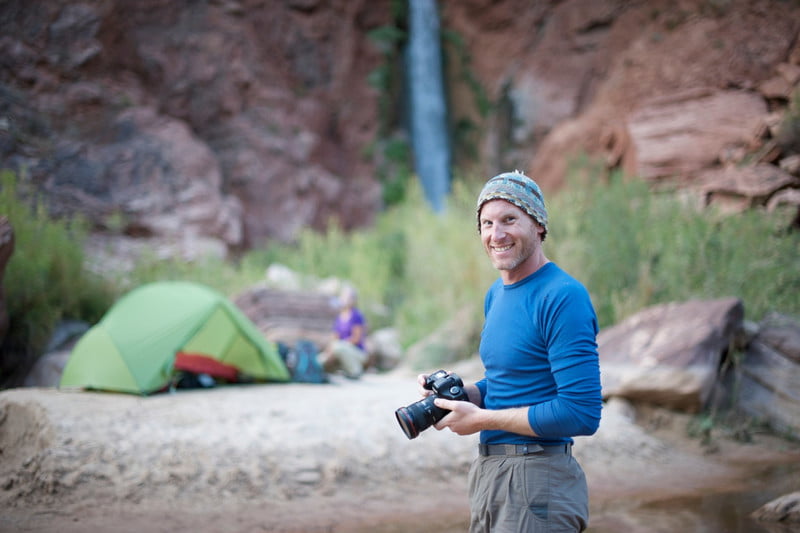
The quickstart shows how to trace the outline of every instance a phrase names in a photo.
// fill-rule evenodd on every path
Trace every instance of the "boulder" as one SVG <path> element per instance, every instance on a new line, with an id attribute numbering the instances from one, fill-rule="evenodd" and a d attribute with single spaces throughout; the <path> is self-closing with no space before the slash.
<path id="1" fill-rule="evenodd" d="M 636 174 L 645 179 L 654 180 L 665 178 L 686 178 L 693 173 L 706 168 L 713 167 L 721 153 L 734 147 L 752 147 L 757 144 L 763 132 L 768 113 L 767 105 L 760 96 L 747 91 L 704 89 L 690 90 L 651 100 L 645 103 L 628 118 L 628 127 L 635 156 Z M 737 109 L 736 115 L 731 115 L 730 109 Z"/>
<path id="2" fill-rule="evenodd" d="M 369 359 L 373 362 L 378 370 L 389 370 L 393 369 L 399 365 L 402 359 L 404 353 L 397 329 L 389 327 L 377 330 L 367 336 L 365 343 L 366 349 L 369 355 Z"/>
<path id="3" fill-rule="evenodd" d="M 434 370 L 433 365 L 438 368 L 447 366 L 467 358 L 475 353 L 479 342 L 479 338 L 482 325 L 482 316 L 472 308 L 464 307 L 456 312 L 453 317 L 439 327 L 426 337 L 418 341 L 408 348 L 405 362 L 412 370 Z"/>
<path id="4" fill-rule="evenodd" d="M 733 369 L 734 379 L 726 384 L 734 401 L 739 410 L 767 423 L 777 430 L 800 436 L 800 322 L 790 317 L 773 312 L 762 321 L 755 336 L 748 345 L 740 363 Z"/>
<path id="5" fill-rule="evenodd" d="M 268 270 L 266 283 L 249 288 L 235 297 L 233 301 L 270 341 L 294 345 L 298 340 L 305 339 L 314 342 L 320 350 L 331 341 L 332 335 L 332 326 L 338 311 L 335 295 L 340 287 L 336 279 L 316 280 L 309 278 L 301 281 L 302 276 L 280 265 L 272 265 Z M 402 360 L 403 350 L 396 328 L 386 328 L 370 331 L 368 326 L 365 347 L 372 365 L 380 371 L 393 369 Z M 316 289 L 299 288 L 301 284 L 316 284 Z M 283 287 L 272 286 L 277 280 Z"/>
<path id="6" fill-rule="evenodd" d="M 754 519 L 767 522 L 778 522 L 785 524 L 789 527 L 793 524 L 800 524 L 800 491 L 796 491 L 782 496 L 769 502 L 758 509 L 751 514 Z"/>
<path id="7" fill-rule="evenodd" d="M 62 143 L 58 149 L 53 173 L 45 183 L 55 214 L 81 212 L 97 227 L 138 237 L 172 240 L 177 243 L 194 241 L 201 237 L 218 240 L 224 248 L 240 246 L 243 242 L 242 205 L 236 197 L 221 193 L 222 176 L 218 161 L 209 147 L 182 122 L 158 113 L 154 108 L 134 107 L 123 111 L 116 116 L 112 126 L 116 133 L 105 142 L 87 143 Z"/>
<path id="8" fill-rule="evenodd" d="M 696 184 L 707 204 L 720 206 L 729 210 L 742 211 L 749 208 L 769 205 L 773 197 L 784 191 L 800 191 L 800 179 L 777 166 L 765 163 L 759 163 L 751 165 L 735 166 L 731 165 L 702 172 L 697 175 Z M 774 202 L 789 203 L 790 199 L 779 199 Z"/>
<path id="9" fill-rule="evenodd" d="M 324 346 L 330 341 L 332 333 L 332 325 L 338 311 L 331 295 L 309 290 L 286 290 L 261 285 L 250 288 L 237 296 L 232 300 L 269 340 L 294 345 L 298 339 L 309 339 L 320 347 Z"/>
<path id="10" fill-rule="evenodd" d="M 790 222 L 790 226 L 800 230 L 800 189 L 785 189 L 778 192 L 771 197 L 767 204 L 767 210 L 770 212 L 780 209 L 786 209 L 790 214 L 793 213 L 793 218 Z"/>
<path id="11" fill-rule="evenodd" d="M 75 345 L 90 328 L 89 324 L 83 321 L 63 320 L 57 324 L 45 350 L 44 354 L 37 359 L 21 385 L 27 387 L 58 387 L 65 366 Z"/>
<path id="12" fill-rule="evenodd" d="M 66 348 L 46 353 L 37 359 L 32 368 L 23 381 L 23 387 L 58 387 L 62 374 L 71 354 L 71 348 Z"/>
<path id="13" fill-rule="evenodd" d="M 738 298 L 726 298 L 715 300 L 693 300 L 681 303 L 669 303 L 648 308 L 599 333 L 598 343 L 604 398 L 619 397 L 696 413 L 708 403 L 716 383 L 720 364 L 741 328 L 744 315 L 744 306 Z"/>

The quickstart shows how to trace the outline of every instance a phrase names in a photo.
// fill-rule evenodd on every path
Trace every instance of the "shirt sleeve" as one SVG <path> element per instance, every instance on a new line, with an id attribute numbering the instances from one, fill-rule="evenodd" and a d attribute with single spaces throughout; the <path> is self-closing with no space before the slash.
<path id="1" fill-rule="evenodd" d="M 558 438 L 593 434 L 599 426 L 602 404 L 600 373 L 596 339 L 598 328 L 596 315 L 587 291 L 580 285 L 572 285 L 550 303 L 544 314 L 543 323 L 546 333 L 550 365 L 557 388 L 556 398 L 528 407 L 528 420 L 533 431 L 541 437 Z"/>
<path id="2" fill-rule="evenodd" d="M 483 378 L 475 383 L 475 384 L 479 391 L 481 396 L 481 402 L 479 406 L 479 407 L 483 407 L 483 399 L 485 398 L 487 389 L 487 382 L 486 378 Z"/>

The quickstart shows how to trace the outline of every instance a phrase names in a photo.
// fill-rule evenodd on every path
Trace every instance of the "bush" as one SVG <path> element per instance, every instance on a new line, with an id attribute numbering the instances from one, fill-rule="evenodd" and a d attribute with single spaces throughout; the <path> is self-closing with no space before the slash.
<path id="1" fill-rule="evenodd" d="M 676 194 L 652 192 L 641 180 L 624 181 L 620 176 L 613 176 L 608 185 L 595 181 L 574 187 L 556 197 L 550 206 L 553 246 L 550 255 L 585 283 L 591 294 L 602 326 L 609 326 L 645 307 L 660 303 L 693 299 L 710 299 L 733 296 L 743 300 L 748 318 L 759 321 L 770 310 L 800 315 L 800 301 L 796 296 L 800 290 L 800 235 L 784 231 L 781 215 L 754 209 L 741 214 L 726 215 L 713 209 L 697 209 L 680 200 Z"/>
<path id="2" fill-rule="evenodd" d="M 469 305 L 481 310 L 482 295 L 487 274 L 491 276 L 491 267 L 483 257 L 475 230 L 474 215 L 461 204 L 461 198 L 472 193 L 456 185 L 451 201 L 452 206 L 442 215 L 433 213 L 425 201 L 417 181 L 410 185 L 406 201 L 381 213 L 373 228 L 346 233 L 333 224 L 326 233 L 303 231 L 296 245 L 277 245 L 247 254 L 242 262 L 250 272 L 260 272 L 273 262 L 282 263 L 296 271 L 320 277 L 335 277 L 348 280 L 359 288 L 361 302 L 372 329 L 392 324 L 399 329 L 403 343 L 407 345 L 424 336 L 448 319 L 456 310 Z"/>
<path id="3" fill-rule="evenodd" d="M 113 301 L 115 294 L 112 286 L 83 269 L 83 244 L 86 233 L 85 225 L 78 220 L 54 221 L 50 219 L 42 203 L 36 200 L 14 173 L 3 170 L 0 174 L 0 213 L 7 216 L 15 234 L 15 248 L 7 266 L 3 282 L 7 309 L 9 316 L 9 329 L 2 345 L 0 365 L 0 383 L 7 385 L 15 383 L 42 352 L 58 321 L 68 318 L 92 323 L 98 320 Z"/>
<path id="4" fill-rule="evenodd" d="M 616 175 L 608 182 L 581 172 L 587 182 L 547 196 L 551 224 L 544 252 L 587 286 L 596 308 L 601 327 L 608 327 L 649 305 L 695 298 L 709 299 L 731 296 L 742 298 L 749 319 L 758 320 L 771 310 L 800 316 L 800 301 L 795 297 L 800 289 L 800 235 L 782 231 L 781 218 L 758 209 L 737 215 L 724 215 L 713 210 L 692 208 L 670 192 L 655 193 L 641 180 L 624 181 Z M 296 244 L 271 246 L 248 253 L 235 269 L 230 265 L 178 265 L 166 270 L 163 261 L 147 280 L 180 276 L 209 283 L 228 294 L 258 281 L 272 262 L 282 263 L 296 271 L 321 278 L 332 276 L 351 281 L 360 289 L 361 301 L 372 329 L 388 325 L 398 327 L 405 347 L 428 335 L 465 307 L 480 315 L 486 289 L 498 275 L 485 256 L 476 229 L 474 205 L 481 183 L 455 182 L 445 213 L 435 214 L 426 203 L 416 180 L 410 187 L 406 201 L 381 213 L 372 228 L 346 233 L 334 224 L 323 234 L 304 230 Z"/>
<path id="5" fill-rule="evenodd" d="M 237 264 L 213 259 L 191 262 L 143 257 L 134 271 L 126 274 L 111 289 L 82 269 L 81 241 L 85 232 L 78 222 L 50 222 L 40 206 L 32 211 L 17 200 L 13 176 L 5 173 L 0 208 L 10 214 L 17 233 L 17 248 L 6 276 L 7 297 L 13 317 L 14 343 L 34 351 L 41 349 L 57 320 L 68 317 L 96 322 L 117 294 L 153 280 L 182 279 L 203 283 L 231 296 L 260 281 L 270 263 L 281 263 L 298 272 L 320 278 L 335 277 L 355 283 L 372 330 L 389 325 L 397 327 L 405 347 L 423 338 L 465 308 L 480 318 L 485 290 L 498 275 L 484 254 L 476 229 L 474 206 L 482 182 L 455 181 L 445 212 L 436 215 L 429 207 L 416 180 L 411 183 L 405 200 L 381 213 L 371 228 L 346 233 L 333 223 L 324 234 L 305 230 L 294 245 L 277 244 L 247 253 Z M 610 326 L 645 307 L 663 302 L 732 296 L 742 298 L 749 319 L 759 320 L 770 310 L 800 317 L 800 234 L 784 232 L 779 217 L 759 210 L 727 216 L 709 209 L 696 210 L 668 192 L 653 193 L 645 182 L 613 176 L 608 182 L 586 170 L 578 172 L 586 181 L 547 196 L 551 224 L 544 252 L 587 286 L 596 307 L 601 327 Z"/>

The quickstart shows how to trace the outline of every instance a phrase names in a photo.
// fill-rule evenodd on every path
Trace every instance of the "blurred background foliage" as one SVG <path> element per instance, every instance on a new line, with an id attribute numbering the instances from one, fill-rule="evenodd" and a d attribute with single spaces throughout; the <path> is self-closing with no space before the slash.
<path id="1" fill-rule="evenodd" d="M 0 348 L 4 354 L 42 353 L 58 321 L 73 318 L 93 323 L 99 320 L 117 296 L 114 283 L 90 273 L 84 266 L 83 243 L 88 230 L 82 220 L 56 221 L 49 218 L 45 207 L 15 174 L 4 170 L 0 174 L 0 213 L 7 217 L 14 231 L 15 247 L 2 279 L 9 321 L 8 332 Z M 3 358 L 3 366 L 0 370 L 0 380 L 14 370 L 15 357 Z"/>
<path id="2" fill-rule="evenodd" d="M 386 209 L 370 229 L 346 233 L 333 222 L 325 233 L 303 232 L 296 243 L 252 251 L 234 261 L 210 260 L 190 262 L 142 256 L 133 272 L 97 274 L 86 269 L 82 247 L 87 231 L 81 220 L 53 221 L 14 173 L 3 172 L 0 194 L 0 213 L 7 213 L 16 234 L 16 248 L 5 273 L 4 288 L 11 321 L 4 349 L 42 351 L 59 320 L 74 319 L 94 324 L 118 297 L 134 287 L 154 280 L 181 279 L 207 284 L 231 297 L 263 280 L 266 267 L 278 262 L 304 275 L 345 279 L 356 285 L 372 328 L 395 326 L 405 347 L 431 333 L 463 308 L 481 314 L 484 291 L 497 276 L 483 252 L 476 228 L 475 199 L 485 177 L 463 176 L 456 180 L 445 213 L 432 213 L 415 179 L 410 183 L 404 200 Z M 734 215 L 692 205 L 673 190 L 653 191 L 644 181 L 594 173 L 590 161 L 574 164 L 569 187 L 547 196 L 551 225 L 544 251 L 548 256 L 588 286 L 602 327 L 610 326 L 645 307 L 663 302 L 736 296 L 744 301 L 747 319 L 758 321 L 770 310 L 800 317 L 800 233 L 786 230 L 786 215 L 757 209 Z"/>

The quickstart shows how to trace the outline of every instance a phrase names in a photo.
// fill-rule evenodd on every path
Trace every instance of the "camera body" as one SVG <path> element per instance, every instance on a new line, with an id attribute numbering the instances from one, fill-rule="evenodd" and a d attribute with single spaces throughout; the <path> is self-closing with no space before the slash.
<path id="1" fill-rule="evenodd" d="M 463 382 L 457 374 L 453 373 L 448 374 L 445 370 L 439 370 L 427 376 L 424 388 L 428 390 L 432 390 L 434 394 L 426 397 L 419 401 L 406 407 L 402 407 L 396 410 L 395 414 L 401 428 L 409 439 L 415 438 L 423 431 L 443 418 L 450 411 L 436 406 L 434 402 L 436 398 L 441 398 L 460 401 L 468 401 L 468 396 L 463 387 Z"/>

